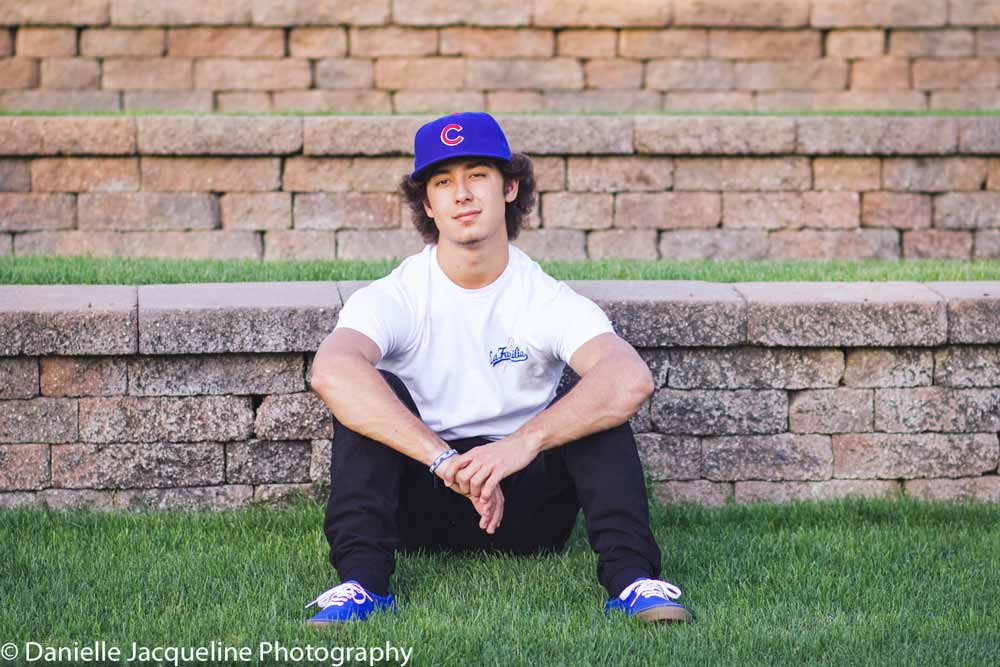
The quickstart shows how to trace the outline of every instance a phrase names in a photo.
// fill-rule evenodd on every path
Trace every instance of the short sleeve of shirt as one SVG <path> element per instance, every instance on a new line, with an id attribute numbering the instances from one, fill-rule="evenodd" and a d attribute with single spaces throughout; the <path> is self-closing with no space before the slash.
<path id="1" fill-rule="evenodd" d="M 379 347 L 382 358 L 392 357 L 396 353 L 405 349 L 414 331 L 414 322 L 405 299 L 393 285 L 376 281 L 354 292 L 341 309 L 335 329 L 344 327 L 358 331 L 370 338 Z"/>
<path id="2" fill-rule="evenodd" d="M 557 336 L 554 342 L 554 352 L 558 358 L 568 364 L 577 349 L 594 337 L 603 333 L 614 333 L 614 329 L 607 315 L 591 300 L 575 292 L 564 283 L 561 282 L 558 296 L 553 305 L 553 314 Z"/>

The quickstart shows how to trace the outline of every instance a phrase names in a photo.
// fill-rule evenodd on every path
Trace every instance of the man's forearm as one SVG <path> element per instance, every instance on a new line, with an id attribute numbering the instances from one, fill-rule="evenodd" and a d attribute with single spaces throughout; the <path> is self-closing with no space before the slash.
<path id="1" fill-rule="evenodd" d="M 340 423 L 361 435 L 368 437 L 425 464 L 430 465 L 436 455 L 447 448 L 446 444 L 425 424 L 402 403 L 379 372 L 363 359 L 344 358 L 338 362 L 334 371 L 324 377 L 312 378 L 311 387 L 318 394 Z"/>

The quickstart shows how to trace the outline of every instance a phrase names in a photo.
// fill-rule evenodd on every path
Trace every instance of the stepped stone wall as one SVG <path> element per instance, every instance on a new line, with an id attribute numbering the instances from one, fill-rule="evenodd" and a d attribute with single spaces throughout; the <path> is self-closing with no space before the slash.
<path id="1" fill-rule="evenodd" d="M 214 2 L 142 0 L 0 0 L 0 109 L 251 111 L 289 110 L 405 113 L 480 109 L 492 111 L 644 111 L 664 109 L 975 109 L 1000 107 L 1000 0 L 540 0 L 498 3 L 450 3 L 434 0 L 221 0 Z"/>
<path id="2" fill-rule="evenodd" d="M 1000 283 L 745 283 L 581 281 L 569 284 L 605 308 L 620 335 L 637 347 L 653 372 L 657 390 L 630 422 L 655 493 L 663 502 L 721 503 L 833 498 L 854 494 L 1000 502 Z M 36 505 L 110 508 L 229 507 L 282 500 L 297 492 L 324 497 L 332 448 L 337 446 L 329 409 L 307 385 L 313 353 L 336 322 L 341 305 L 362 282 L 126 286 L 0 286 L 0 506 Z"/>
<path id="3" fill-rule="evenodd" d="M 500 115 L 512 147 L 534 158 L 539 193 L 537 210 L 516 243 L 537 259 L 633 258 L 640 259 L 994 259 L 1000 257 L 1000 117 L 973 115 L 947 116 L 536 116 Z M 423 246 L 397 190 L 400 177 L 412 169 L 412 134 L 432 116 L 227 116 L 156 115 L 150 116 L 0 116 L 0 254 L 282 259 L 358 259 L 410 255 Z"/>

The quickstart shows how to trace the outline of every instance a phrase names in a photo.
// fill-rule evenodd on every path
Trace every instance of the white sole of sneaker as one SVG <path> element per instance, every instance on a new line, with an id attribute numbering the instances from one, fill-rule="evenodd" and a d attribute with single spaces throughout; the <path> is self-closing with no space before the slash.
<path id="1" fill-rule="evenodd" d="M 645 610 L 636 614 L 640 618 L 646 621 L 652 622 L 675 623 L 686 623 L 691 622 L 692 618 L 690 613 L 686 609 L 677 607 L 667 606 L 662 606 Z"/>

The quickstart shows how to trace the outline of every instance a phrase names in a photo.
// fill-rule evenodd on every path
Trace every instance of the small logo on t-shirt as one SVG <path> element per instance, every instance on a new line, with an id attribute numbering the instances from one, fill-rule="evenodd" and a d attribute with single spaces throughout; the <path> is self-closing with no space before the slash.
<path id="1" fill-rule="evenodd" d="M 489 352 L 491 364 L 493 368 L 505 361 L 514 362 L 521 362 L 528 359 L 527 353 L 519 347 L 515 345 L 513 339 L 509 337 L 507 344 Z"/>

